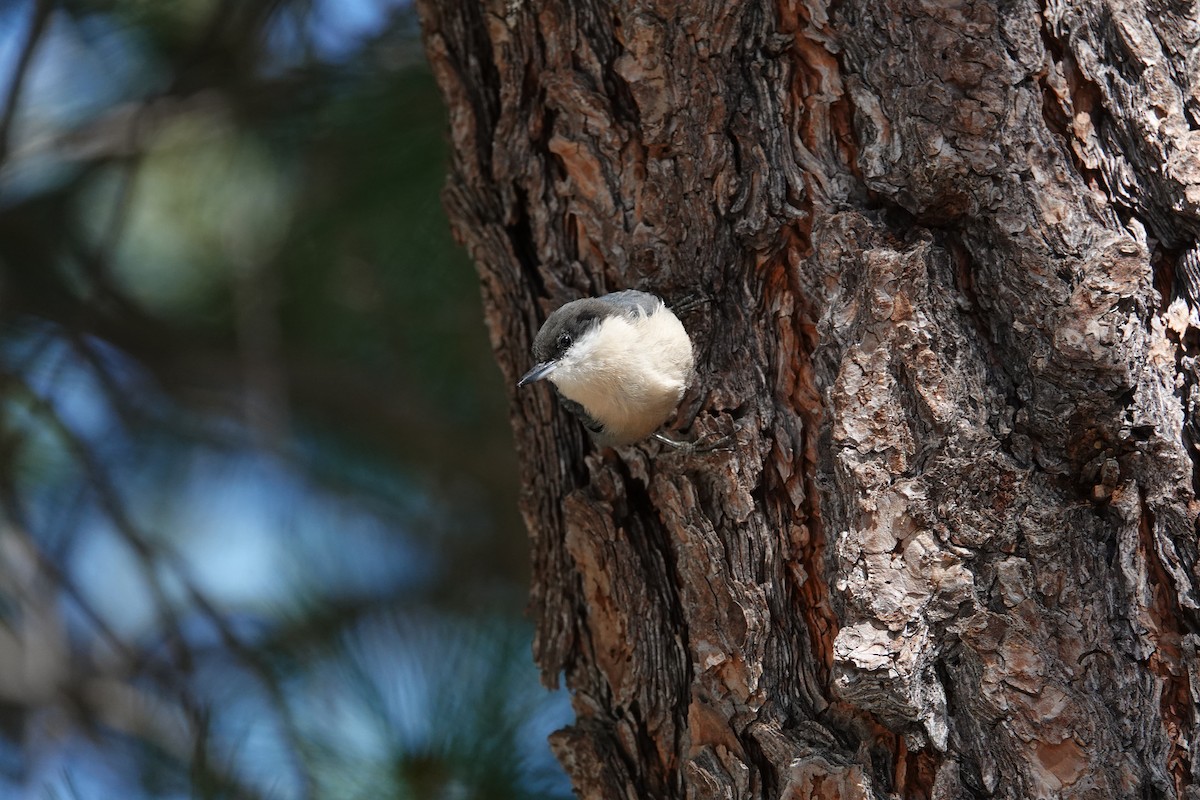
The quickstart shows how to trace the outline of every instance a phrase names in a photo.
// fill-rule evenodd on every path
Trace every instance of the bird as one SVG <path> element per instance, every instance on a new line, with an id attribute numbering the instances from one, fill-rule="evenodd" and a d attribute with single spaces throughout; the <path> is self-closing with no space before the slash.
<path id="1" fill-rule="evenodd" d="M 532 347 L 534 366 L 518 381 L 518 388 L 546 379 L 554 385 L 564 405 L 581 420 L 595 441 L 602 447 L 615 447 L 634 443 L 652 436 L 678 449 L 690 446 L 655 432 L 676 409 L 695 375 L 695 360 L 692 342 L 682 323 L 658 296 L 642 291 L 628 290 L 570 301 L 550 314 L 538 332 Z"/>

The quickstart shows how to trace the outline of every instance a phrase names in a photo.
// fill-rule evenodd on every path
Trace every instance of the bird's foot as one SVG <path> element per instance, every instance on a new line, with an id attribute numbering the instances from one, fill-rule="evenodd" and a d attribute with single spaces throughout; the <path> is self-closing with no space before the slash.
<path id="1" fill-rule="evenodd" d="M 706 453 L 718 450 L 734 451 L 735 437 L 728 434 L 719 435 L 703 440 L 693 442 L 676 440 L 657 432 L 653 434 L 653 438 L 679 452 L 690 455 Z"/>

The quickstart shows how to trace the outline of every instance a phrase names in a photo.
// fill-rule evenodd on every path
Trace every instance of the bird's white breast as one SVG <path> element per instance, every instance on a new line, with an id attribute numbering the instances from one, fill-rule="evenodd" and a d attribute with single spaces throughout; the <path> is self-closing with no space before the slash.
<path id="1" fill-rule="evenodd" d="M 550 378 L 565 397 L 582 405 L 589 415 L 604 426 L 606 438 L 617 444 L 637 441 L 653 433 L 677 407 L 691 379 L 694 367 L 692 344 L 683 325 L 669 309 L 661 304 L 655 311 L 631 316 L 617 315 L 608 317 L 574 343 Z"/>

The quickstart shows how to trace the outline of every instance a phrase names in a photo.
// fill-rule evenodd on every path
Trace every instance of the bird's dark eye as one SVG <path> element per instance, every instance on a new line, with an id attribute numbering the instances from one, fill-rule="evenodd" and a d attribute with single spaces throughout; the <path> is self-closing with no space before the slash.
<path id="1" fill-rule="evenodd" d="M 572 345 L 572 336 L 568 333 L 565 332 L 560 334 L 557 340 L 557 347 L 560 352 L 567 350 Z"/>

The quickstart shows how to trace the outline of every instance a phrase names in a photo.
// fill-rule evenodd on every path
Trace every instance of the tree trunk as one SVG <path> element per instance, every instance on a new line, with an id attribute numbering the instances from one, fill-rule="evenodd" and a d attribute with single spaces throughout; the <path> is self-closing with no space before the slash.
<path id="1" fill-rule="evenodd" d="M 916 0 L 655 2 L 421 0 L 427 53 L 449 106 L 454 161 L 444 198 L 457 233 L 479 265 L 492 344 L 510 387 L 529 365 L 530 340 L 548 311 L 573 298 L 631 287 L 656 292 L 679 310 L 699 352 L 699 375 L 675 426 L 696 436 L 736 431 L 734 450 L 684 456 L 650 443 L 597 452 L 545 388 L 510 391 L 534 566 L 535 657 L 549 683 L 566 678 L 578 720 L 551 741 L 583 798 L 1199 797 L 1196 703 L 1200 688 L 1196 507 L 1200 320 L 1200 14 L 1194 1 L 920 2 Z"/>

